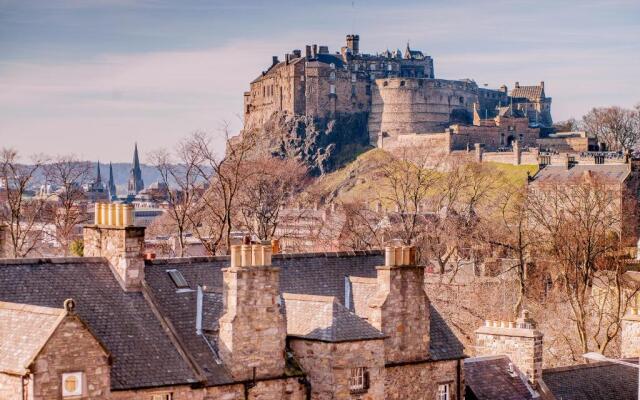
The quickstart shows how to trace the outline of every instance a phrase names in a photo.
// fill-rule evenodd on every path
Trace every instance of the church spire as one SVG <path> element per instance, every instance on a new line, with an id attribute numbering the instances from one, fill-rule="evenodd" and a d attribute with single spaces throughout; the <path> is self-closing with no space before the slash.
<path id="1" fill-rule="evenodd" d="M 108 187 L 109 197 L 110 199 L 114 199 L 117 197 L 115 181 L 114 181 L 112 164 L 110 161 L 109 166 L 109 176 Z"/>
<path id="2" fill-rule="evenodd" d="M 128 185 L 128 191 L 129 195 L 135 195 L 144 189 L 144 183 L 142 177 L 139 159 L 138 152 L 137 143 L 135 143 L 134 150 L 133 161 L 133 165 L 130 171 Z"/>
<path id="3" fill-rule="evenodd" d="M 96 177 L 95 183 L 100 183 L 102 182 L 101 175 L 100 165 L 100 161 L 98 160 L 97 164 L 97 168 Z"/>

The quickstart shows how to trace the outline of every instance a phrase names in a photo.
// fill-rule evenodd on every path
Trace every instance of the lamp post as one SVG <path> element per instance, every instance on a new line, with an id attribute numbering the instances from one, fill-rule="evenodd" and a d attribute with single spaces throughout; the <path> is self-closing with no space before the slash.
<path id="1" fill-rule="evenodd" d="M 583 353 L 583 357 L 590 360 L 602 362 L 609 362 L 617 364 L 623 365 L 637 369 L 638 369 L 638 399 L 640 400 L 640 357 L 639 360 L 639 364 L 636 364 L 628 362 L 615 359 L 608 358 L 601 354 L 596 352 Z"/>

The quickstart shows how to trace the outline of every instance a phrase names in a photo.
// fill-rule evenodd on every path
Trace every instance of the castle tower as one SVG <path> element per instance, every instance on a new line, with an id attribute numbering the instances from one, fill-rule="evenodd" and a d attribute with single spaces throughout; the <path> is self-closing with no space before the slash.
<path id="1" fill-rule="evenodd" d="M 116 198 L 117 197 L 115 181 L 114 181 L 112 164 L 110 161 L 109 166 L 109 174 L 108 189 L 109 199 L 112 200 Z"/>
<path id="2" fill-rule="evenodd" d="M 231 249 L 230 267 L 223 269 L 223 282 L 224 314 L 219 320 L 219 341 L 220 355 L 234 378 L 238 380 L 257 378 L 283 376 L 285 368 L 285 360 L 284 356 L 286 336 L 286 323 L 280 307 L 279 268 L 271 265 L 272 246 L 252 245 L 233 245 Z"/>
<path id="3" fill-rule="evenodd" d="M 135 195 L 144 189 L 144 183 L 142 179 L 141 171 L 138 154 L 137 143 L 136 143 L 134 148 L 133 165 L 132 169 L 130 171 L 128 183 L 128 191 L 130 195 Z"/>
<path id="4" fill-rule="evenodd" d="M 402 247 L 386 247 L 385 252 L 385 265 L 377 267 L 377 291 L 368 302 L 368 320 L 370 324 L 384 333 L 385 363 L 397 363 L 426 360 L 429 356 L 430 334 L 430 304 L 424 288 L 424 266 L 416 265 L 415 247 L 410 246 Z"/>
<path id="5" fill-rule="evenodd" d="M 359 51 L 359 35 L 355 34 L 350 34 L 346 36 L 346 38 L 347 48 L 350 49 L 352 55 L 358 55 Z"/>

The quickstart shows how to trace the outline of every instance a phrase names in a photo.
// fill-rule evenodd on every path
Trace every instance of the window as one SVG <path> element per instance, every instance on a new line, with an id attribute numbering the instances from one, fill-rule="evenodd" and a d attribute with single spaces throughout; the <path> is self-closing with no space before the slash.
<path id="1" fill-rule="evenodd" d="M 333 70 L 330 74 L 330 80 L 335 80 L 336 78 L 336 74 Z"/>
<path id="2" fill-rule="evenodd" d="M 336 68 L 334 63 L 330 63 L 330 67 L 331 69 L 335 69 Z"/>
<path id="3" fill-rule="evenodd" d="M 388 64 L 387 66 L 387 70 L 390 71 L 394 70 L 393 69 L 393 68 L 392 64 Z"/>
<path id="4" fill-rule="evenodd" d="M 188 288 L 189 286 L 186 280 L 179 270 L 174 269 L 170 269 L 166 271 L 177 288 Z"/>
<path id="5" fill-rule="evenodd" d="M 464 97 L 460 96 L 459 98 L 459 102 L 461 105 L 464 104 Z"/>
<path id="6" fill-rule="evenodd" d="M 330 94 L 335 94 L 336 92 L 336 88 L 334 84 L 331 84 L 330 87 Z"/>
<path id="7" fill-rule="evenodd" d="M 172 394 L 171 392 L 167 393 L 162 393 L 152 394 L 151 399 L 152 400 L 171 400 L 173 399 Z"/>
<path id="8" fill-rule="evenodd" d="M 364 367 L 359 367 L 355 368 L 352 368 L 350 372 L 349 384 L 349 388 L 351 393 L 363 393 L 367 391 L 369 385 L 368 378 L 368 370 Z"/>
<path id="9" fill-rule="evenodd" d="M 437 400 L 450 400 L 450 385 L 448 384 L 440 384 L 439 386 L 438 384 Z"/>
<path id="10" fill-rule="evenodd" d="M 74 372 L 70 373 L 62 373 L 62 397 L 75 397 L 83 395 L 83 388 L 84 384 L 83 379 L 83 372 Z"/>
<path id="11" fill-rule="evenodd" d="M 357 75 L 354 73 L 352 73 L 351 76 L 351 82 L 354 82 L 354 84 L 357 80 Z"/>

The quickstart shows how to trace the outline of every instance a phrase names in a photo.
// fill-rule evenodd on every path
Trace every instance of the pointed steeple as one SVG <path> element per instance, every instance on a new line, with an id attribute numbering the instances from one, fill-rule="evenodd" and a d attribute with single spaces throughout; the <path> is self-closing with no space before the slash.
<path id="1" fill-rule="evenodd" d="M 100 183 L 102 182 L 101 175 L 100 165 L 100 161 L 98 160 L 97 164 L 97 168 L 96 177 L 95 183 Z"/>
<path id="2" fill-rule="evenodd" d="M 137 143 L 135 143 L 134 150 L 133 161 L 133 165 L 129 175 L 128 188 L 129 195 L 135 195 L 144 189 L 144 183 L 142 179 L 141 171 L 137 147 Z"/>
<path id="3" fill-rule="evenodd" d="M 412 58 L 411 53 L 409 42 L 410 41 L 407 41 L 406 50 L 405 48 L 404 58 L 406 59 L 410 59 Z"/>
<path id="4" fill-rule="evenodd" d="M 116 191 L 116 187 L 113 175 L 113 171 L 112 164 L 110 161 L 109 166 L 109 179 L 108 183 L 109 199 L 113 199 L 117 197 Z"/>

